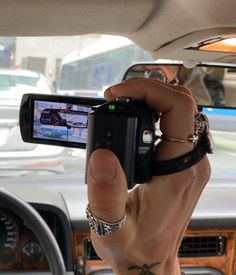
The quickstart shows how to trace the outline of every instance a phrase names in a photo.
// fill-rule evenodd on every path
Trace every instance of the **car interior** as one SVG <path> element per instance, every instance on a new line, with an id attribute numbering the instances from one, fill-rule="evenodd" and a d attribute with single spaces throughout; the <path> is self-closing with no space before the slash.
<path id="1" fill-rule="evenodd" d="M 95 35 L 117 36 L 127 38 L 151 57 L 147 60 L 139 60 L 133 64 L 126 64 L 124 59 L 119 61 L 124 64 L 118 81 L 136 77 L 146 77 L 160 80 L 162 72 L 169 67 L 175 68 L 179 72 L 175 79 L 177 84 L 191 88 L 201 111 L 208 114 L 214 142 L 214 153 L 209 157 L 212 168 L 212 175 L 195 209 L 180 246 L 178 257 L 183 275 L 236 275 L 236 184 L 236 134 L 236 2 L 232 0 L 219 1 L 165 0 L 41 0 L 1 1 L 0 16 L 0 37 L 67 37 Z M 86 148 L 75 149 L 55 146 L 49 151 L 47 145 L 24 144 L 21 139 L 19 149 L 13 146 L 10 153 L 6 154 L 9 147 L 0 148 L 0 274 L 25 274 L 86 275 L 114 274 L 110 266 L 98 256 L 92 244 L 89 226 L 85 211 L 87 203 L 87 187 L 85 183 Z M 197 89 L 190 76 L 199 71 L 204 75 L 204 88 Z M 72 134 L 76 136 L 78 129 L 85 128 L 84 122 L 70 120 L 67 124 L 75 130 Z M 49 139 L 51 124 L 48 113 L 44 112 L 44 127 Z M 10 159 L 17 163 L 24 155 L 29 158 L 19 167 L 10 169 Z M 14 107 L 4 104 L 4 108 L 0 107 L 0 115 L 4 117 Z M 70 168 L 65 174 L 62 165 L 68 153 L 71 159 L 65 164 Z M 28 153 L 33 146 L 37 153 L 34 158 Z M 12 137 L 11 144 L 18 144 L 18 140 Z M 11 122 L 7 120 L 4 125 L 4 130 Z M 0 134 L 4 137 L 0 119 Z M 16 137 L 20 139 L 19 128 Z M 89 72 L 82 77 L 90 77 Z M 19 126 L 18 119 L 13 124 Z M 53 172 L 52 165 L 58 168 Z M 46 148 L 41 154 L 40 148 Z M 38 168 L 37 175 L 33 172 Z M 108 87 L 106 82 L 102 87 Z M 59 112 L 63 117 L 65 112 Z"/>

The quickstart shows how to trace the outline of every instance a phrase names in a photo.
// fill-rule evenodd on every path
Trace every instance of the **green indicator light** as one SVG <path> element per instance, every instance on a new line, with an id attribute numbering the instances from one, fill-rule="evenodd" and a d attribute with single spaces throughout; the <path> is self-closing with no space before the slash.
<path id="1" fill-rule="evenodd" d="M 115 110 L 115 105 L 109 105 L 108 109 L 109 107 L 109 110 Z"/>

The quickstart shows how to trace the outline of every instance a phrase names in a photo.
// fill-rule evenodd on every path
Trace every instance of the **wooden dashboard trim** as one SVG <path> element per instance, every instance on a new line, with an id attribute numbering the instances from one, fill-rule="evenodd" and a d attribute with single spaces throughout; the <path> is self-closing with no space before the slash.
<path id="1" fill-rule="evenodd" d="M 215 257 L 211 257 L 183 258 L 179 258 L 179 260 L 181 267 L 209 267 L 214 268 L 222 272 L 223 274 L 232 275 L 236 272 L 236 263 L 235 259 L 236 247 L 236 228 L 229 228 L 227 229 L 218 228 L 214 229 L 187 229 L 183 237 L 200 236 L 224 236 L 227 238 L 226 251 L 225 255 Z M 77 259 L 83 257 L 84 253 L 84 248 L 83 243 L 86 238 L 89 238 L 90 235 L 88 231 L 82 232 L 74 231 L 73 234 L 74 254 L 74 258 Z M 99 260 L 88 260 L 85 264 L 89 267 L 97 267 L 98 269 L 106 265 L 105 261 Z"/>
<path id="2" fill-rule="evenodd" d="M 224 274 L 231 275 L 235 272 L 236 268 L 235 263 L 236 236 L 236 229 L 210 229 L 204 230 L 206 229 L 202 230 L 187 230 L 185 233 L 184 237 L 195 236 L 226 236 L 227 240 L 226 248 L 225 252 L 226 251 L 225 255 L 215 257 L 211 257 L 205 258 L 206 257 L 190 258 L 179 258 L 180 265 L 183 267 L 192 267 L 196 266 L 209 267 L 214 268 L 220 271 Z"/>

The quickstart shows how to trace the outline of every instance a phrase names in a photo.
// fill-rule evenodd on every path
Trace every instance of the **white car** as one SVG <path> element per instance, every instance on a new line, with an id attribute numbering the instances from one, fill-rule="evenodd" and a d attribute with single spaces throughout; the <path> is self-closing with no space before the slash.
<path id="1" fill-rule="evenodd" d="M 52 93 L 52 92 L 45 78 L 42 74 L 35 72 L 27 70 L 17 70 L 5 69 L 1 69 L 0 72 L 0 100 L 17 100 L 21 99 L 22 95 L 25 93 L 32 93 L 36 92 L 39 93 Z"/>
<path id="2" fill-rule="evenodd" d="M 19 70 L 1 69 L 0 72 L 0 169 L 24 169 L 23 173 L 35 169 L 45 169 L 58 171 L 62 170 L 64 166 L 64 162 L 63 158 L 68 150 L 61 147 L 49 146 L 26 143 L 22 141 L 19 126 L 19 108 L 22 95 L 26 93 L 36 93 L 51 94 L 52 92 L 44 76 L 36 72 L 24 70 Z"/>

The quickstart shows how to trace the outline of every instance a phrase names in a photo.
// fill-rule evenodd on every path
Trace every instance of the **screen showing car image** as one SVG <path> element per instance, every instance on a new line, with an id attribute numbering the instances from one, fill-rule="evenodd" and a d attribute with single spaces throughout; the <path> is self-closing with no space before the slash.
<path id="1" fill-rule="evenodd" d="M 62 141 L 69 142 L 73 142 L 82 143 L 86 144 L 87 140 L 87 130 L 88 114 L 91 110 L 91 107 L 75 104 L 59 102 L 46 101 L 34 100 L 34 111 L 33 134 L 33 138 L 45 139 Z"/>

